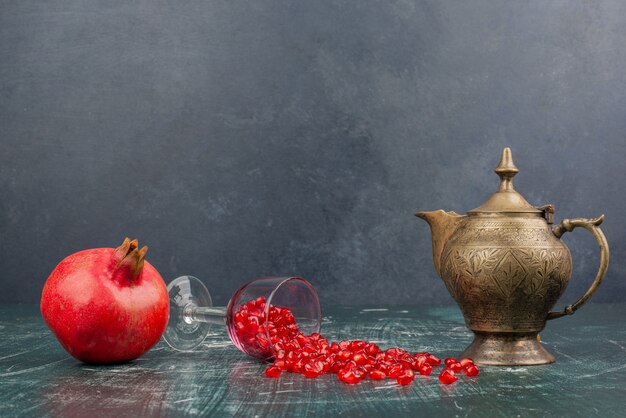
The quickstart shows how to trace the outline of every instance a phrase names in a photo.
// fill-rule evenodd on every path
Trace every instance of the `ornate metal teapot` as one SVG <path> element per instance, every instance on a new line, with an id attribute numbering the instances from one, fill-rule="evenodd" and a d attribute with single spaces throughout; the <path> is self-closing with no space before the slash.
<path id="1" fill-rule="evenodd" d="M 432 244 L 435 269 L 462 310 L 467 326 L 475 333 L 475 338 L 461 356 L 473 358 L 476 363 L 488 365 L 534 365 L 554 362 L 555 358 L 543 348 L 539 341 L 538 334 L 549 320 L 572 314 L 592 296 L 604 278 L 609 263 L 609 250 L 607 241 L 599 226 L 604 218 L 604 214 L 595 219 L 566 219 L 552 228 L 554 205 L 533 207 L 513 187 L 512 179 L 519 171 L 513 162 L 510 148 L 504 148 L 500 165 L 494 170 L 500 176 L 500 189 L 482 205 L 464 215 L 440 210 L 415 214 L 428 222 L 432 231 Z M 549 311 L 565 290 L 571 275 L 572 263 L 569 249 L 560 239 L 565 232 L 569 232 L 579 226 L 592 233 L 600 246 L 600 266 L 592 285 L 579 300 L 559 312 Z"/>

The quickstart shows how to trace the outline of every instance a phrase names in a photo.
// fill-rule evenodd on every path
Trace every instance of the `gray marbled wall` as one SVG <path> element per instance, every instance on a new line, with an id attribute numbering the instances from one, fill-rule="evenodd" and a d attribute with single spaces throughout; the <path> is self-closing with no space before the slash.
<path id="1" fill-rule="evenodd" d="M 83 248 L 117 245 L 128 234 L 151 247 L 148 258 L 168 280 L 184 272 L 202 277 L 220 304 L 242 283 L 260 274 L 299 274 L 312 280 L 326 304 L 453 303 L 432 267 L 428 226 L 412 215 L 416 211 L 442 208 L 464 212 L 481 204 L 498 186 L 493 171 L 503 146 L 511 146 L 520 171 L 515 185 L 532 204 L 556 203 L 558 218 L 606 215 L 604 229 L 614 252 L 609 273 L 596 301 L 626 301 L 625 255 L 626 57 L 626 1 L 501 1 L 341 0 L 37 1 L 0 1 L 0 301 L 37 301 L 48 273 L 62 257 Z M 582 231 L 567 237 L 574 259 L 574 278 L 565 298 L 572 300 L 589 284 L 597 266 L 596 244 Z"/>

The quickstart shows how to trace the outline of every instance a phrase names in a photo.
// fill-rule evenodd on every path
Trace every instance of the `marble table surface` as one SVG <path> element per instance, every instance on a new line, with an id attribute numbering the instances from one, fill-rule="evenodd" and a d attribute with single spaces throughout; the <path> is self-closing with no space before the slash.
<path id="1" fill-rule="evenodd" d="M 591 303 L 571 317 L 551 321 L 541 335 L 543 345 L 557 357 L 556 364 L 527 367 L 484 367 L 478 378 L 462 378 L 455 384 L 443 387 L 434 376 L 419 376 L 410 386 L 400 387 L 393 380 L 364 381 L 356 385 L 341 384 L 333 374 L 310 380 L 288 372 L 277 379 L 264 378 L 264 364 L 241 354 L 229 341 L 225 331 L 216 326 L 200 348 L 188 353 L 176 352 L 162 342 L 140 359 L 124 365 L 98 366 L 82 364 L 67 355 L 42 321 L 37 305 L 0 305 L 0 416 L 109 417 L 166 416 L 431 416 L 500 416 L 505 417 L 582 416 L 624 416 L 626 403 L 626 304 L 595 304 Z M 413 351 L 429 351 L 442 357 L 457 355 L 471 341 L 472 335 L 465 327 L 457 306 L 414 306 L 403 308 L 329 308 L 324 313 L 323 333 L 331 339 L 365 339 L 376 342 L 382 347 L 398 346 Z"/>

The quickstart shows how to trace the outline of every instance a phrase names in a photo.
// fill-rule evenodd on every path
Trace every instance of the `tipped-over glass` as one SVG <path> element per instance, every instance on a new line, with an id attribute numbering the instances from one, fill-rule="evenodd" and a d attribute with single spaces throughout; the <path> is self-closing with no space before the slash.
<path id="1" fill-rule="evenodd" d="M 225 326 L 232 342 L 241 351 L 256 358 L 267 361 L 271 360 L 274 356 L 272 345 L 273 322 L 282 316 L 292 315 L 299 330 L 304 334 L 319 333 L 321 326 L 321 308 L 316 291 L 308 281 L 299 277 L 280 277 L 258 278 L 240 287 L 234 294 L 226 307 L 213 307 L 210 293 L 200 280 L 192 276 L 180 276 L 168 285 L 170 304 L 170 319 L 163 336 L 169 346 L 182 351 L 190 351 L 202 343 L 214 325 Z"/>

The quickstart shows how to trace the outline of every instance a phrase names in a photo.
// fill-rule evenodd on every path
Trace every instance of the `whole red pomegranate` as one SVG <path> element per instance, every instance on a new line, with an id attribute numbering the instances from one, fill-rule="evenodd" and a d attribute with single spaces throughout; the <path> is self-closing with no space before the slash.
<path id="1" fill-rule="evenodd" d="M 138 250 L 138 241 L 126 238 L 119 248 L 100 248 L 81 251 L 67 257 L 59 263 L 47 280 L 43 290 L 40 308 L 44 319 L 62 345 L 72 356 L 86 363 L 119 363 L 138 358 L 157 343 L 165 329 L 169 318 L 169 306 L 168 293 L 164 282 L 157 270 L 144 259 L 148 248 L 144 247 Z"/>

